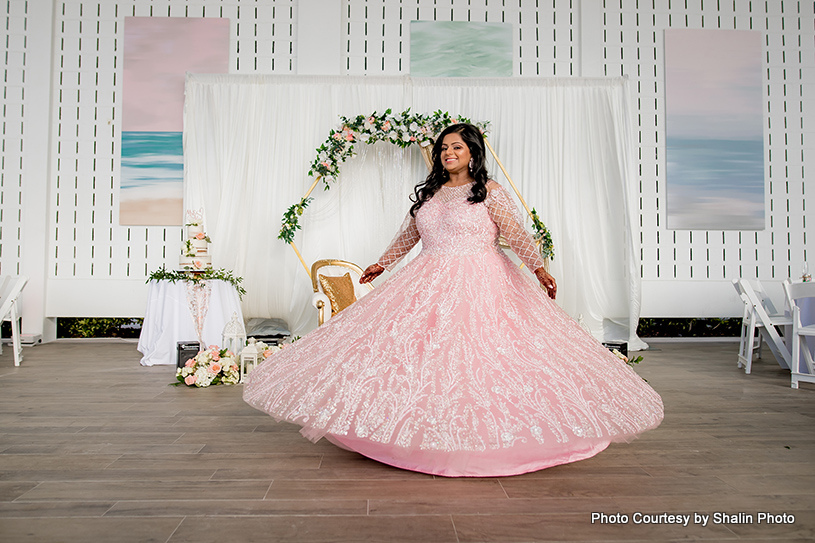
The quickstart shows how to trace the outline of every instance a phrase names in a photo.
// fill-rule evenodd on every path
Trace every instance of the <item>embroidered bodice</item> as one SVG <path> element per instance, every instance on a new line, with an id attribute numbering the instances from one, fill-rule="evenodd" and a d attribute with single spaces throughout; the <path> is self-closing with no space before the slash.
<path id="1" fill-rule="evenodd" d="M 401 228 L 377 263 L 390 271 L 421 239 L 422 243 L 422 254 L 466 255 L 499 250 L 498 239 L 501 235 L 524 264 L 534 271 L 544 265 L 532 237 L 524 228 L 517 209 L 506 190 L 500 186 L 490 190 L 484 202 L 473 204 L 466 200 L 470 197 L 472 184 L 455 187 L 442 186 L 437 193 L 418 210 L 415 218 L 408 214 Z"/>

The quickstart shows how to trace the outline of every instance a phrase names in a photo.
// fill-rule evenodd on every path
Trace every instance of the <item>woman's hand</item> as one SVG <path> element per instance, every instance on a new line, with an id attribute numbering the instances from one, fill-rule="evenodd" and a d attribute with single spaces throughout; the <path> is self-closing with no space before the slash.
<path id="1" fill-rule="evenodd" d="M 362 284 L 369 283 L 386 270 L 383 267 L 377 263 L 375 263 L 367 267 L 360 278 L 358 283 Z"/>
<path id="2" fill-rule="evenodd" d="M 550 298 L 554 300 L 556 297 L 557 287 L 556 282 L 553 276 L 548 273 L 543 267 L 539 267 L 541 268 L 536 269 L 534 273 L 541 284 L 543 288 L 545 288 Z"/>

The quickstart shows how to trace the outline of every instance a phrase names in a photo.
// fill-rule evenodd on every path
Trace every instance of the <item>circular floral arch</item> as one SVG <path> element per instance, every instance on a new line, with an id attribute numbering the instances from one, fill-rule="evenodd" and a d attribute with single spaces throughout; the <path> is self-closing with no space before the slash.
<path id="1" fill-rule="evenodd" d="M 430 114 L 412 114 L 409 109 L 394 115 L 390 108 L 381 114 L 359 115 L 353 118 L 341 116 L 339 127 L 330 131 L 327 140 L 316 149 L 317 156 L 312 163 L 308 175 L 316 178 L 314 182 L 300 201 L 290 206 L 284 214 L 278 238 L 291 245 L 309 275 L 310 271 L 294 243 L 295 232 L 300 229 L 299 218 L 313 199 L 310 194 L 322 179 L 326 190 L 331 188 L 331 182 L 336 180 L 340 172 L 340 165 L 355 155 L 354 148 L 356 143 L 372 144 L 383 140 L 403 148 L 418 144 L 423 150 L 429 167 L 429 154 L 425 151 L 434 143 L 436 136 L 451 124 L 464 123 L 474 124 L 486 135 L 490 122 L 473 122 L 463 116 L 455 117 L 440 110 Z M 485 143 L 504 173 L 532 219 L 535 240 L 544 259 L 554 259 L 554 250 L 551 234 L 538 217 L 534 208 L 529 209 L 486 138 Z"/>

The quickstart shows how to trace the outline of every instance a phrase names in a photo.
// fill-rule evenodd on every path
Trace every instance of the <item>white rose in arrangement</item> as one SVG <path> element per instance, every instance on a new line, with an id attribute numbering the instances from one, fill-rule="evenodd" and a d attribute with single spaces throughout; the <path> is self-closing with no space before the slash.
<path id="1" fill-rule="evenodd" d="M 196 379 L 195 384 L 199 387 L 204 387 L 209 386 L 212 382 L 214 376 L 205 365 L 204 367 L 199 367 L 195 372 L 194 375 Z"/>

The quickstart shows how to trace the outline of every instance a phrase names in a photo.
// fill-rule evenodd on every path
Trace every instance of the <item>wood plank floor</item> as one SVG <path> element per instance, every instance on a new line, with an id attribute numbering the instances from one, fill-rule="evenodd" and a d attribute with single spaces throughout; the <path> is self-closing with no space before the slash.
<path id="1" fill-rule="evenodd" d="M 735 367 L 737 342 L 653 343 L 638 370 L 664 398 L 666 416 L 662 426 L 630 444 L 615 444 L 590 460 L 509 478 L 445 479 L 394 469 L 339 449 L 324 441 L 314 444 L 301 437 L 295 426 L 279 423 L 243 404 L 240 386 L 197 389 L 171 387 L 173 367 L 139 367 L 135 343 L 123 341 L 61 341 L 26 349 L 23 366 L 15 369 L 8 347 L 0 358 L 0 541 L 11 542 L 354 542 L 721 541 L 815 541 L 815 385 L 803 384 L 799 390 L 790 389 L 788 376 L 767 353 L 748 377 Z M 691 515 L 687 525 L 672 523 L 664 515 Z M 592 512 L 608 515 L 592 523 Z"/>

